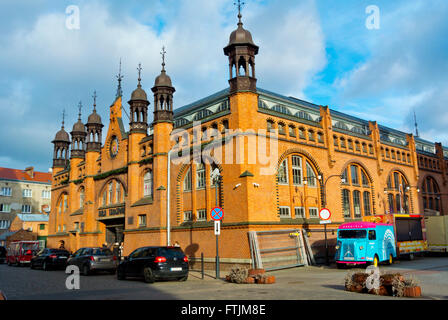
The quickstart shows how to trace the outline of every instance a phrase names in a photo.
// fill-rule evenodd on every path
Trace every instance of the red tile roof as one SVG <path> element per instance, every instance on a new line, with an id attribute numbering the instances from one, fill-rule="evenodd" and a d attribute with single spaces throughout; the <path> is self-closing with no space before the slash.
<path id="1" fill-rule="evenodd" d="M 15 180 L 24 181 L 28 181 L 46 183 L 51 183 L 52 178 L 52 174 L 50 173 L 34 171 L 34 177 L 32 177 L 27 173 L 23 170 L 17 169 L 13 169 L 0 167 L 0 179 Z"/>

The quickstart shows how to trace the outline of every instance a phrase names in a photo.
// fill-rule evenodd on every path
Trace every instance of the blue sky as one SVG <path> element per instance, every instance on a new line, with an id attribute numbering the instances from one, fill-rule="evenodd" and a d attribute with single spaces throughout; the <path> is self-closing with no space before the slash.
<path id="1" fill-rule="evenodd" d="M 47 171 L 52 161 L 52 139 L 60 127 L 62 110 L 67 110 L 66 130 L 70 131 L 77 118 L 79 101 L 83 102 L 83 121 L 92 110 L 92 93 L 98 91 L 97 108 L 106 126 L 108 121 L 108 108 L 114 100 L 119 58 L 123 61 L 123 81 L 124 101 L 128 100 L 137 83 L 137 64 L 143 64 L 142 84 L 149 93 L 155 78 L 160 72 L 160 50 L 164 44 L 167 48 L 167 70 L 176 88 L 175 106 L 179 107 L 228 87 L 228 64 L 222 50 L 237 22 L 233 0 L 166 0 L 160 1 L 52 0 L 3 0 L 0 4 L 0 113 L 3 119 L 0 129 L 0 166 L 18 168 L 33 165 L 39 170 Z M 264 89 L 300 98 L 368 120 L 377 120 L 380 124 L 413 133 L 413 110 L 417 114 L 421 138 L 448 144 L 448 109 L 445 105 L 448 100 L 448 2 L 444 0 L 344 0 L 246 0 L 243 15 L 244 27 L 250 30 L 260 51 L 256 62 L 258 85 Z M 80 10 L 80 30 L 66 29 L 66 7 L 75 4 Z M 376 5 L 380 10 L 380 30 L 368 30 L 365 25 L 368 5 Z"/>

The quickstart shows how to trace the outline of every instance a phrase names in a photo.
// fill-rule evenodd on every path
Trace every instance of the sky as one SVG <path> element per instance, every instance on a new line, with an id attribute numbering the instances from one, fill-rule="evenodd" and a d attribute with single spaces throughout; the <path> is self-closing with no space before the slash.
<path id="1" fill-rule="evenodd" d="M 0 7 L 0 141 L 0 166 L 14 168 L 33 166 L 40 171 L 47 171 L 52 164 L 53 148 L 51 142 L 61 126 L 62 110 L 66 111 L 65 128 L 69 133 L 78 116 L 78 103 L 83 102 L 82 118 L 85 123 L 93 107 L 93 91 L 97 92 L 97 110 L 107 128 L 109 106 L 114 102 L 120 58 L 122 62 L 124 107 L 137 84 L 137 65 L 142 64 L 142 86 L 150 94 L 155 78 L 161 71 L 161 47 L 166 46 L 166 69 L 176 88 L 174 99 L 176 109 L 228 87 L 228 61 L 223 52 L 232 31 L 236 29 L 237 11 L 233 0 L 131 0 L 125 1 L 107 0 L 0 0 Z M 258 87 L 288 96 L 293 96 L 349 114 L 409 133 L 414 133 L 414 110 L 421 138 L 448 146 L 448 36 L 448 0 L 343 0 L 246 0 L 242 11 L 244 27 L 250 31 L 260 50 L 256 60 Z M 79 11 L 79 26 L 72 9 L 74 5 Z M 373 4 L 378 11 L 367 10 Z M 367 28 L 373 23 L 377 28 Z"/>

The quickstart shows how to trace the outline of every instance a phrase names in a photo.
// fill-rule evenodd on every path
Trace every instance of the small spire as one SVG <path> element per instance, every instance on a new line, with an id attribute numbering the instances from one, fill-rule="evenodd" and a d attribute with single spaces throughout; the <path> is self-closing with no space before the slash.
<path id="1" fill-rule="evenodd" d="M 94 100 L 93 107 L 94 107 L 93 111 L 96 112 L 96 100 L 97 96 L 96 91 L 95 89 L 93 96 L 92 96 Z"/>
<path id="2" fill-rule="evenodd" d="M 142 69 L 141 64 L 140 62 L 137 69 L 138 71 L 138 88 L 141 88 L 141 73 Z"/>
<path id="3" fill-rule="evenodd" d="M 121 81 L 123 78 L 123 76 L 121 74 L 121 66 L 122 62 L 120 57 L 119 70 L 119 74 L 117 76 L 118 81 L 118 85 L 116 97 L 118 98 L 118 97 L 122 96 L 122 92 Z"/>
<path id="4" fill-rule="evenodd" d="M 61 125 L 62 129 L 64 129 L 65 119 L 65 109 L 63 109 L 62 122 L 62 127 Z"/>
<path id="5" fill-rule="evenodd" d="M 79 110 L 79 116 L 78 120 L 80 121 L 81 120 L 81 116 L 82 102 L 80 101 L 78 106 Z"/>
<path id="6" fill-rule="evenodd" d="M 162 57 L 162 72 L 165 72 L 165 56 L 166 52 L 165 50 L 165 46 L 163 46 L 162 49 L 161 53 Z"/>
<path id="7" fill-rule="evenodd" d="M 414 123 L 416 132 L 416 136 L 417 138 L 419 137 L 419 133 L 418 128 L 417 119 L 415 109 L 414 110 Z"/>

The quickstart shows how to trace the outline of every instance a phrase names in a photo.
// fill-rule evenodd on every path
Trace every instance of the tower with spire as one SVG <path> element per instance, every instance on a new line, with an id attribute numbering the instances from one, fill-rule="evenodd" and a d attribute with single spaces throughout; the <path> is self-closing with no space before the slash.
<path id="1" fill-rule="evenodd" d="M 172 84 L 171 78 L 167 74 L 165 68 L 165 56 L 166 54 L 165 47 L 163 47 L 161 52 L 162 58 L 162 69 L 160 75 L 156 77 L 154 86 L 152 90 L 154 94 L 154 122 L 156 123 L 161 121 L 164 122 L 168 121 L 169 122 L 173 122 L 173 96 L 175 89 Z"/>
<path id="2" fill-rule="evenodd" d="M 246 91 L 257 92 L 256 84 L 257 82 L 255 71 L 255 56 L 258 54 L 259 48 L 253 41 L 251 33 L 247 30 L 243 28 L 241 9 L 244 4 L 239 0 L 238 3 L 234 3 L 238 6 L 238 28 L 231 33 L 228 44 L 224 49 L 224 53 L 229 59 L 229 74 L 230 94 L 240 91 Z"/>
<path id="3" fill-rule="evenodd" d="M 128 102 L 130 106 L 130 130 L 131 134 L 134 133 L 139 132 L 147 134 L 148 124 L 148 107 L 149 103 L 146 92 L 142 89 L 141 80 L 141 73 L 142 69 L 140 63 L 138 67 L 138 84 L 136 89 L 132 92 L 130 101 Z"/>
<path id="4" fill-rule="evenodd" d="M 86 147 L 85 144 L 87 134 L 86 129 L 81 119 L 81 116 L 82 102 L 79 102 L 78 109 L 79 109 L 78 120 L 74 125 L 71 133 L 72 139 L 71 159 L 77 158 L 82 159 L 84 159 Z"/>
<path id="5" fill-rule="evenodd" d="M 63 112 L 61 129 L 57 133 L 52 143 L 54 144 L 53 167 L 53 175 L 57 171 L 59 171 L 67 167 L 69 162 L 69 158 L 70 150 L 69 152 L 70 144 L 70 139 L 69 135 L 65 130 L 64 126 L 65 122 L 65 109 Z"/>
<path id="6" fill-rule="evenodd" d="M 86 123 L 87 135 L 86 148 L 86 152 L 97 152 L 97 153 L 101 152 L 102 134 L 102 129 L 104 126 L 102 123 L 100 115 L 96 111 L 96 100 L 97 96 L 95 90 L 93 97 L 93 112 L 89 115 L 87 125 Z"/>

